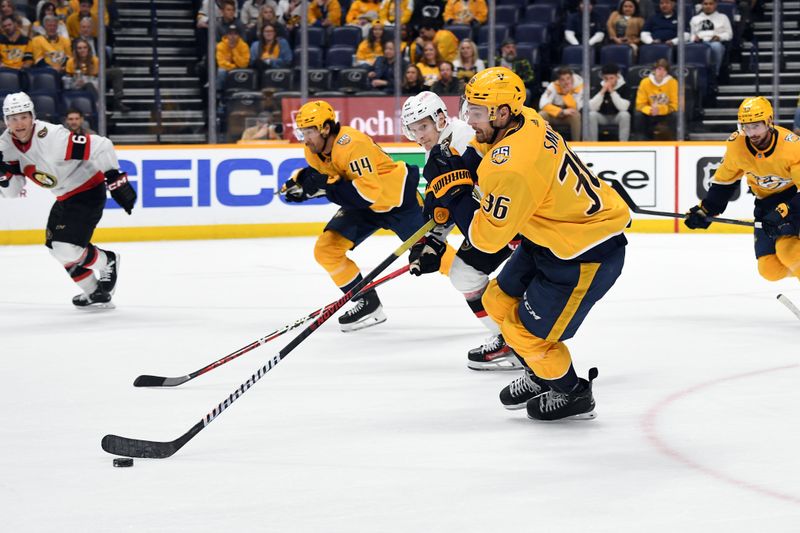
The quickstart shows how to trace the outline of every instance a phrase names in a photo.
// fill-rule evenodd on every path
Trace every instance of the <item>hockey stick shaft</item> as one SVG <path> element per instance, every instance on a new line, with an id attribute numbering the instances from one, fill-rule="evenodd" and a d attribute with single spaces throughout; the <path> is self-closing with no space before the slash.
<path id="1" fill-rule="evenodd" d="M 612 187 L 622 198 L 629 207 L 634 213 L 682 219 L 686 219 L 686 214 L 645 209 L 638 207 L 620 181 L 612 180 L 606 180 Z M 760 228 L 761 222 L 753 222 L 742 220 L 708 216 L 707 219 L 712 222 Z"/>
<path id="2" fill-rule="evenodd" d="M 136 387 L 172 387 L 181 385 L 233 360 L 275 339 L 292 330 L 297 328 L 315 318 L 333 303 L 316 310 L 307 315 L 292 322 L 209 364 L 189 374 L 178 377 L 168 377 L 149 375 L 139 375 L 132 384 Z M 403 274 L 409 270 L 409 264 L 369 284 L 362 289 L 359 294 L 367 292 Z"/>
<path id="3" fill-rule="evenodd" d="M 780 293 L 776 298 L 785 306 L 800 320 L 800 309 L 787 297 Z"/>
<path id="4" fill-rule="evenodd" d="M 256 371 L 252 376 L 184 434 L 173 441 L 163 442 L 132 439 L 109 434 L 103 437 L 101 444 L 102 449 L 108 453 L 130 457 L 163 458 L 170 457 L 215 419 L 290 353 L 300 344 L 373 280 L 395 260 L 409 249 L 436 224 L 432 218 L 377 266 L 352 289 L 343 295 L 340 299 L 326 307 L 319 316 L 265 364 Z"/>

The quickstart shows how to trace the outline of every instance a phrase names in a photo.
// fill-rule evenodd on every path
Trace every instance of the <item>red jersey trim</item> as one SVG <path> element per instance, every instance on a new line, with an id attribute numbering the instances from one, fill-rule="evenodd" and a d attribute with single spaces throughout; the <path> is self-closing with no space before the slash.
<path id="1" fill-rule="evenodd" d="M 99 171 L 94 175 L 86 182 L 80 186 L 62 195 L 57 197 L 57 201 L 62 201 L 67 199 L 77 194 L 93 188 L 105 182 L 105 175 Z"/>

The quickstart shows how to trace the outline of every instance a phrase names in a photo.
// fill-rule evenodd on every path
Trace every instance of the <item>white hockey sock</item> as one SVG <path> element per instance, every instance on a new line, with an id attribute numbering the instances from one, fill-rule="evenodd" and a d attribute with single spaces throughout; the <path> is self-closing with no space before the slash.
<path id="1" fill-rule="evenodd" d="M 500 334 L 500 329 L 498 325 L 488 316 L 479 317 L 479 319 L 484 325 L 492 334 L 496 335 Z"/>

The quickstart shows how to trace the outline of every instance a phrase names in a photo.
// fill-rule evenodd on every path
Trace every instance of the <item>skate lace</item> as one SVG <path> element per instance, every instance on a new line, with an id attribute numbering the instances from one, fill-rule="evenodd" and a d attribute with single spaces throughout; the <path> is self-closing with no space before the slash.
<path id="1" fill-rule="evenodd" d="M 559 393 L 551 390 L 548 394 L 543 395 L 540 401 L 540 405 L 542 412 L 550 412 L 560 408 L 567 404 L 569 399 L 567 394 Z"/>
<path id="2" fill-rule="evenodd" d="M 105 282 L 111 282 L 111 275 L 115 265 L 115 260 L 110 260 L 106 266 L 106 267 L 101 270 L 99 274 L 99 280 Z"/>
<path id="3" fill-rule="evenodd" d="M 483 345 L 482 345 L 481 349 L 483 353 L 488 353 L 492 352 L 496 350 L 500 347 L 502 342 L 500 335 L 494 335 L 487 338 Z"/>
<path id="4" fill-rule="evenodd" d="M 521 396 L 528 392 L 538 394 L 542 389 L 536 382 L 531 379 L 526 372 L 524 375 L 514 380 L 510 385 L 510 392 L 513 397 Z"/>
<path id="5" fill-rule="evenodd" d="M 356 299 L 354 307 L 345 312 L 346 317 L 347 316 L 351 316 L 359 313 L 360 311 L 365 305 L 366 304 L 365 299 L 362 298 L 357 300 Z"/>

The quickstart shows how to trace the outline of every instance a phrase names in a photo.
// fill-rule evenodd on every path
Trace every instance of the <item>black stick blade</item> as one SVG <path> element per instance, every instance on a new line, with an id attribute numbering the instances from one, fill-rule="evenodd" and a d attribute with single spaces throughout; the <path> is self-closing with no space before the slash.
<path id="1" fill-rule="evenodd" d="M 134 381 L 133 386 L 138 387 L 171 387 L 181 385 L 193 378 L 189 375 L 175 378 L 147 375 L 140 375 Z"/>
<path id="2" fill-rule="evenodd" d="M 159 442 L 140 440 L 127 438 L 114 435 L 106 435 L 102 440 L 101 445 L 104 451 L 114 455 L 139 458 L 166 458 L 172 456 L 179 448 L 175 442 Z"/>

